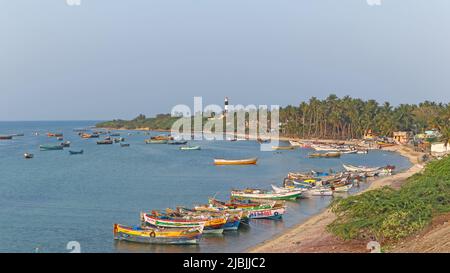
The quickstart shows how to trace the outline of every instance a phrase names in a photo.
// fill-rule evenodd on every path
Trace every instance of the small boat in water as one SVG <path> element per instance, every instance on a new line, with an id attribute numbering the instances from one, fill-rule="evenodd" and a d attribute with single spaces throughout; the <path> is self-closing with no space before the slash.
<path id="1" fill-rule="evenodd" d="M 146 139 L 145 142 L 147 144 L 167 144 L 168 142 L 168 140 L 160 139 Z"/>
<path id="2" fill-rule="evenodd" d="M 31 159 L 35 156 L 33 154 L 29 153 L 25 153 L 24 156 L 25 159 Z"/>
<path id="3" fill-rule="evenodd" d="M 272 146 L 272 149 L 275 150 L 293 150 L 294 148 L 294 146 Z"/>
<path id="4" fill-rule="evenodd" d="M 184 146 L 180 147 L 180 150 L 201 150 L 201 147 L 199 146 Z"/>
<path id="5" fill-rule="evenodd" d="M 206 215 L 199 215 L 195 216 L 191 215 L 177 216 L 173 216 L 165 214 L 151 214 L 141 213 L 141 220 L 143 224 L 147 224 L 151 226 L 158 227 L 181 227 L 185 228 L 192 227 L 197 227 L 204 226 L 203 233 L 223 233 L 223 227 L 226 223 L 228 219 L 228 216 L 223 216 L 213 217 Z"/>
<path id="6" fill-rule="evenodd" d="M 107 139 L 103 140 L 97 141 L 97 145 L 108 145 L 113 144 L 113 141 L 111 140 L 105 140 Z"/>
<path id="7" fill-rule="evenodd" d="M 0 140 L 10 140 L 14 137 L 12 135 L 0 135 Z"/>
<path id="8" fill-rule="evenodd" d="M 77 155 L 85 153 L 84 152 L 84 150 L 77 151 L 73 151 L 71 150 L 68 152 L 72 155 Z"/>
<path id="9" fill-rule="evenodd" d="M 380 167 L 375 167 L 359 166 L 355 166 L 348 164 L 343 164 L 343 166 L 347 171 L 352 172 L 372 172 L 376 171 L 380 169 Z"/>
<path id="10" fill-rule="evenodd" d="M 66 141 L 60 144 L 60 145 L 64 147 L 70 147 L 71 143 L 70 141 Z"/>
<path id="11" fill-rule="evenodd" d="M 121 240 L 133 242 L 153 244 L 198 244 L 203 232 L 203 228 L 202 226 L 194 228 L 185 229 L 176 229 L 172 228 L 168 229 L 157 228 L 139 227 L 129 227 L 117 224 L 114 224 L 113 230 L 114 240 Z"/>
<path id="12" fill-rule="evenodd" d="M 309 158 L 338 158 L 342 155 L 341 154 L 340 152 L 330 152 L 326 153 L 315 153 L 309 154 Z"/>
<path id="13" fill-rule="evenodd" d="M 123 147 L 128 147 L 131 145 L 127 143 L 121 143 L 120 146 Z"/>
<path id="14" fill-rule="evenodd" d="M 187 141 L 168 141 L 167 145 L 168 144 L 173 145 L 183 145 L 187 144 Z"/>
<path id="15" fill-rule="evenodd" d="M 63 150 L 64 147 L 61 145 L 45 144 L 47 145 L 41 145 L 39 146 L 41 151 L 45 151 L 58 150 Z"/>
<path id="16" fill-rule="evenodd" d="M 255 165 L 257 162 L 257 158 L 255 157 L 256 158 L 242 159 L 237 160 L 221 159 L 214 159 L 214 164 L 217 165 Z"/>
<path id="17" fill-rule="evenodd" d="M 248 199 L 252 200 L 253 199 L 260 199 L 281 200 L 295 200 L 301 197 L 301 192 L 296 191 L 290 192 L 280 192 L 280 193 L 255 189 L 247 189 L 243 190 L 235 190 L 231 191 L 231 195 L 233 198 Z"/>

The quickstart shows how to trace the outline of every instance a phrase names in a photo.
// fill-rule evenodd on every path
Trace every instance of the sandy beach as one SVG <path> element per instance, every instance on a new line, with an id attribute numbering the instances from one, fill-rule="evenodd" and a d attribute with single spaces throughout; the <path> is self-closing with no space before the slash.
<path id="1" fill-rule="evenodd" d="M 363 242 L 355 240 L 351 241 L 343 241 L 326 231 L 326 226 L 335 219 L 335 215 L 327 209 L 319 214 L 275 237 L 253 247 L 247 250 L 248 252 L 255 253 L 329 253 L 356 252 L 370 252 L 366 248 L 367 242 Z M 423 154 L 414 151 L 410 148 L 405 146 L 395 146 L 384 149 L 400 153 L 409 159 L 413 165 L 408 170 L 390 176 L 384 177 L 374 180 L 367 190 L 372 190 L 381 187 L 390 185 L 395 188 L 401 187 L 401 186 L 407 178 L 419 172 L 423 169 L 423 165 L 420 161 Z M 407 252 L 406 248 L 401 252 Z"/>

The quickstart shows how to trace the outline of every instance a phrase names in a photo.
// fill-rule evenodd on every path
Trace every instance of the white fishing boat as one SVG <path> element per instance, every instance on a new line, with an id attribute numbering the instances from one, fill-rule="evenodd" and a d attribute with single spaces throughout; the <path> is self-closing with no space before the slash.
<path id="1" fill-rule="evenodd" d="M 347 184 L 349 185 L 339 186 L 334 187 L 334 192 L 348 192 L 353 186 L 353 184 Z"/>
<path id="2" fill-rule="evenodd" d="M 235 190 L 231 191 L 231 196 L 236 198 L 249 199 L 263 199 L 284 200 L 294 200 L 301 197 L 301 192 L 281 192 L 277 193 L 277 192 L 264 191 L 256 189 L 247 189 L 245 190 Z"/>
<path id="3" fill-rule="evenodd" d="M 271 185 L 272 188 L 274 192 L 279 193 L 293 192 L 297 192 L 302 193 L 302 192 L 308 190 L 304 188 L 286 187 L 280 187 L 273 185 Z"/>
<path id="4" fill-rule="evenodd" d="M 305 195 L 318 196 L 331 196 L 333 195 L 333 191 L 329 188 L 326 188 L 323 187 L 319 188 L 313 188 L 308 190 L 308 191 L 304 193 Z"/>
<path id="5" fill-rule="evenodd" d="M 343 166 L 347 171 L 352 172 L 374 172 L 380 169 L 380 167 L 375 167 L 359 166 L 355 166 L 348 164 L 343 164 Z"/>

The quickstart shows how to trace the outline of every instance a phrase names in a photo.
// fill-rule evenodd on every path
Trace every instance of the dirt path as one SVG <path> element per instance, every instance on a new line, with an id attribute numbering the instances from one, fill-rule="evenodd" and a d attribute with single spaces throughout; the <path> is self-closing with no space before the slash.
<path id="1" fill-rule="evenodd" d="M 277 252 L 288 253 L 299 253 L 312 252 L 323 253 L 325 252 L 330 253 L 334 252 L 338 253 L 347 252 L 369 252 L 366 248 L 366 242 L 356 241 L 343 241 L 332 235 L 326 231 L 326 226 L 332 222 L 335 218 L 334 214 L 327 209 L 321 213 L 311 218 L 305 222 L 290 229 L 277 237 L 264 242 L 248 250 L 250 252 L 254 252 L 273 253 Z M 414 165 L 409 169 L 405 171 L 391 176 L 385 177 L 375 180 L 367 190 L 375 189 L 384 186 L 390 185 L 394 187 L 400 187 L 405 180 L 409 177 L 423 169 L 423 165 L 419 163 L 422 154 L 414 151 L 407 147 L 401 146 L 389 147 L 389 150 L 398 152 L 409 159 Z M 437 233 L 435 236 L 441 235 Z"/>

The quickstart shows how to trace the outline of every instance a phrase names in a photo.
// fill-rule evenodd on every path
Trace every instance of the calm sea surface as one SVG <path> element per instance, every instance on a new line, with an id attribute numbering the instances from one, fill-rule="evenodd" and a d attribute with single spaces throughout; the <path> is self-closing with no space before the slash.
<path id="1" fill-rule="evenodd" d="M 202 151 L 180 151 L 177 145 L 146 145 L 143 140 L 149 137 L 135 131 L 131 137 L 125 132 L 121 132 L 131 146 L 123 149 L 118 145 L 96 145 L 96 139 L 82 140 L 72 129 L 95 125 L 94 121 L 67 122 L 0 122 L 0 134 L 24 133 L 25 136 L 0 142 L 0 243 L 0 252 L 34 252 L 37 247 L 40 252 L 67 252 L 66 246 L 69 241 L 79 241 L 82 252 L 240 252 L 275 235 L 323 210 L 330 203 L 331 197 L 317 197 L 289 203 L 287 213 L 282 221 L 255 220 L 237 232 L 228 232 L 220 236 L 204 236 L 199 246 L 158 246 L 114 241 L 112 237 L 112 223 L 138 225 L 140 211 L 206 203 L 208 197 L 215 195 L 221 199 L 227 199 L 232 188 L 256 187 L 270 188 L 270 184 L 280 184 L 288 171 L 330 170 L 342 170 L 342 163 L 375 166 L 391 164 L 397 166 L 398 171 L 411 166 L 407 159 L 394 153 L 374 150 L 367 155 L 344 155 L 339 159 L 309 159 L 306 155 L 312 151 L 306 149 L 278 152 L 261 152 L 257 143 L 253 141 L 206 141 L 189 143 L 202 146 Z M 45 134 L 49 132 L 63 132 L 65 139 L 72 142 L 72 146 L 62 151 L 39 152 L 39 144 L 56 143 L 56 139 L 48 138 Z M 213 166 L 214 157 L 243 158 L 257 156 L 259 160 L 257 166 Z M 85 151 L 83 155 L 69 155 L 68 149 Z M 29 161 L 22 158 L 25 152 L 33 153 L 35 157 Z M 369 183 L 363 183 L 359 190 L 366 188 Z M 35 131 L 40 132 L 40 136 L 33 136 Z"/>

